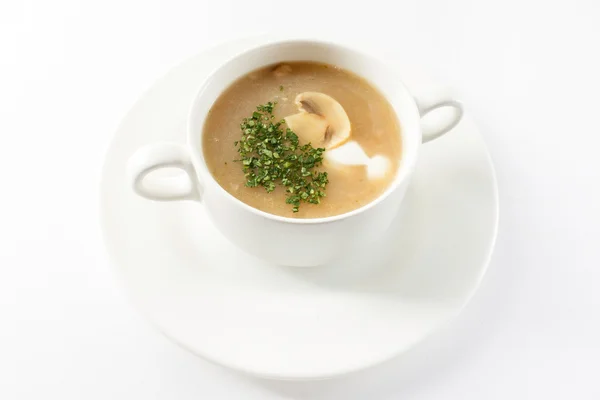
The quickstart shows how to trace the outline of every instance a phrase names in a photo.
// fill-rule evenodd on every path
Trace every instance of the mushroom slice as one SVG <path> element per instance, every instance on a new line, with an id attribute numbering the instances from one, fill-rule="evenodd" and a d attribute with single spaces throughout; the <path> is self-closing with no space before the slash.
<path id="1" fill-rule="evenodd" d="M 349 139 L 351 131 L 351 126 L 350 121 L 343 107 L 332 97 L 320 92 L 303 92 L 296 97 L 295 102 L 301 113 L 290 116 L 286 118 L 286 122 L 290 128 L 301 138 L 305 141 L 323 146 L 327 149 L 332 149 L 344 143 Z M 293 127 L 292 125 L 301 126 L 302 130 Z M 320 117 L 325 123 L 324 125 L 320 120 L 314 117 Z M 309 129 L 315 131 L 308 132 Z"/>
<path id="2" fill-rule="evenodd" d="M 279 78 L 283 77 L 290 74 L 292 71 L 292 67 L 288 64 L 280 64 L 273 68 L 273 72 L 276 77 Z"/>
<path id="3" fill-rule="evenodd" d="M 324 145 L 324 134 L 328 128 L 328 122 L 320 115 L 302 112 L 297 114 L 291 115 L 285 118 L 286 123 L 291 130 L 305 143 L 311 143 L 313 146 L 320 147 Z"/>

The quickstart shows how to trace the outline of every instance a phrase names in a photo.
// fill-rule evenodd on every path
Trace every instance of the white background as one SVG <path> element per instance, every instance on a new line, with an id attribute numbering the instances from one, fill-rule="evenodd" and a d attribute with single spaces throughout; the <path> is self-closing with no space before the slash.
<path id="1" fill-rule="evenodd" d="M 600 6 L 597 0 L 541 1 L 395 1 L 393 6 L 372 0 L 360 2 L 293 1 L 63 1 L 1 0 L 0 5 L 0 375 L 0 399 L 342 399 L 600 399 L 600 130 L 597 116 L 600 111 Z M 351 376 L 320 382 L 270 382 L 242 376 L 194 357 L 153 331 L 128 302 L 115 283 L 101 243 L 98 219 L 98 183 L 105 150 L 120 120 L 140 94 L 171 67 L 208 46 L 244 36 L 284 31 L 324 36 L 366 46 L 384 57 L 404 57 L 452 87 L 480 126 L 496 166 L 500 195 L 500 230 L 494 257 L 480 291 L 458 319 L 402 358 Z"/>

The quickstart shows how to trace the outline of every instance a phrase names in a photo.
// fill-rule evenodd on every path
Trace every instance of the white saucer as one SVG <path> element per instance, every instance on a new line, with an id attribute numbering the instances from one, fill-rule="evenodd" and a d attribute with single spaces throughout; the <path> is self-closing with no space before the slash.
<path id="1" fill-rule="evenodd" d="M 336 265 L 314 268 L 287 268 L 261 264 L 230 245 L 210 223 L 201 205 L 191 202 L 155 203 L 136 196 L 126 183 L 124 172 L 127 158 L 143 144 L 163 140 L 185 142 L 185 124 L 188 107 L 200 83 L 218 64 L 250 43 L 246 41 L 224 45 L 205 52 L 175 68 L 153 86 L 135 105 L 124 119 L 108 151 L 101 184 L 101 215 L 106 247 L 130 297 L 153 324 L 171 339 L 193 352 L 213 362 L 255 375 L 280 379 L 309 379 L 324 378 L 365 368 L 399 355 L 459 312 L 473 295 L 487 267 L 496 236 L 498 217 L 497 187 L 492 163 L 478 130 L 468 115 L 453 132 L 423 147 L 417 169 L 398 218 L 386 239 L 371 248 L 357 249 Z M 441 89 L 422 76 L 404 72 L 405 82 L 413 93 L 439 93 Z"/>

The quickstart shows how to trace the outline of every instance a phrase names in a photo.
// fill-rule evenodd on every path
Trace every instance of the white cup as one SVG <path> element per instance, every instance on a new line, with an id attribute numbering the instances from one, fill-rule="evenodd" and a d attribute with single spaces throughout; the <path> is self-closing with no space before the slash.
<path id="1" fill-rule="evenodd" d="M 241 249 L 268 262 L 291 266 L 314 266 L 324 264 L 361 244 L 379 237 L 386 231 L 397 212 L 414 169 L 420 145 L 449 131 L 460 121 L 463 112 L 461 104 L 451 99 L 442 99 L 425 106 L 410 94 L 395 72 L 380 61 L 357 51 L 335 44 L 316 41 L 291 40 L 268 43 L 241 53 L 223 64 L 201 86 L 191 106 L 187 124 L 187 144 L 167 143 L 154 143 L 141 148 L 130 158 L 127 173 L 133 189 L 139 196 L 158 201 L 188 200 L 199 202 L 221 233 Z M 209 172 L 203 153 L 203 125 L 208 112 L 219 95 L 238 78 L 258 68 L 285 61 L 312 61 L 333 64 L 365 78 L 383 93 L 396 112 L 401 127 L 402 151 L 400 165 L 395 179 L 381 196 L 365 206 L 347 213 L 326 218 L 298 219 L 276 216 L 251 207 L 234 197 L 221 187 Z M 450 123 L 440 123 L 427 133 L 421 131 L 421 116 L 439 107 L 451 107 L 456 110 Z M 160 185 L 152 181 L 152 176 L 146 177 L 151 171 L 169 167 L 181 168 L 186 174 L 186 180 L 175 177 Z"/>

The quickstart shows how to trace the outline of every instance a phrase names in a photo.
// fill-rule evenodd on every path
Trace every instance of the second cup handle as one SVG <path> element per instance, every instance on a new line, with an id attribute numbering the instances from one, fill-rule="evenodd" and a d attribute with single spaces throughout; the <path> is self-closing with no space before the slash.
<path id="1" fill-rule="evenodd" d="M 200 200 L 201 191 L 191 159 L 189 152 L 185 146 L 174 143 L 154 143 L 144 146 L 135 152 L 128 161 L 127 172 L 129 183 L 137 194 L 148 199 L 162 201 L 185 200 Z M 152 172 L 164 168 L 177 168 L 185 172 L 185 176 L 177 176 L 158 179 L 148 175 Z"/>
<path id="2" fill-rule="evenodd" d="M 422 133 L 422 143 L 426 143 L 439 137 L 453 129 L 461 120 L 464 112 L 462 104 L 458 101 L 449 99 L 447 100 L 438 101 L 432 104 L 426 105 L 417 99 L 415 99 L 418 107 L 421 118 L 422 118 L 429 113 L 437 109 L 448 107 L 454 109 L 454 115 L 451 121 L 445 124 L 436 124 L 436 126 L 429 130 L 424 130 Z"/>

